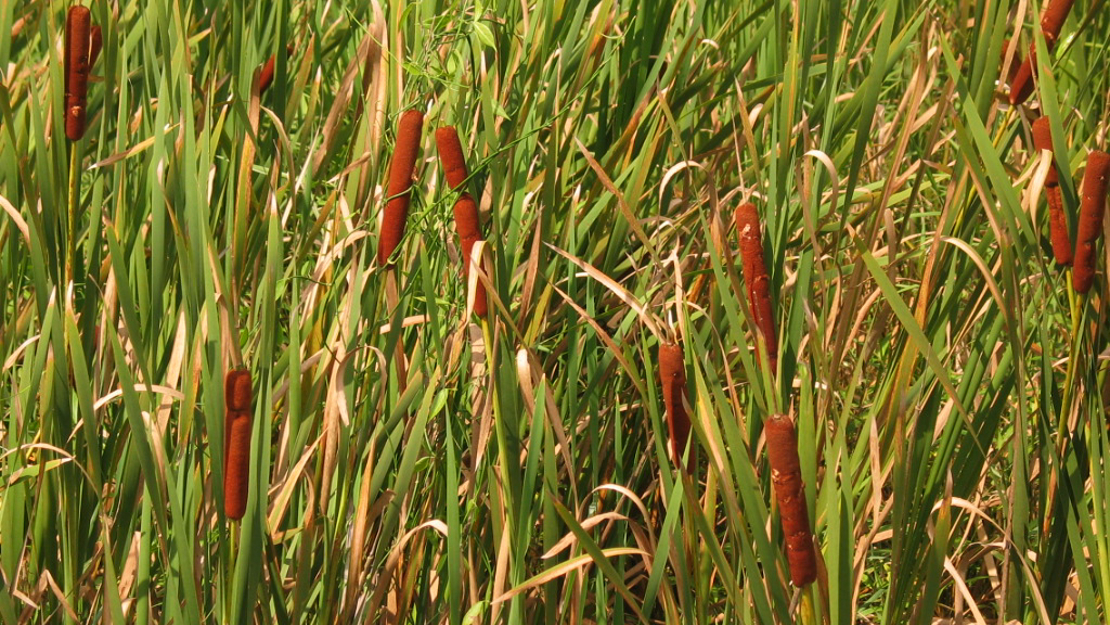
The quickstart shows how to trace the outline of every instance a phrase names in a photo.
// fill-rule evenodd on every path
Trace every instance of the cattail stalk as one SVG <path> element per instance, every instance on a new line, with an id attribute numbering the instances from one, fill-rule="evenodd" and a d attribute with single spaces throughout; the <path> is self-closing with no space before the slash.
<path id="1" fill-rule="evenodd" d="M 441 163 L 449 186 L 454 191 L 462 191 L 453 208 L 462 257 L 462 276 L 465 283 L 469 277 L 472 251 L 474 245 L 481 237 L 478 208 L 474 198 L 464 189 L 464 183 L 469 176 L 461 143 L 456 128 L 452 126 L 438 128 L 435 136 Z M 481 319 L 487 316 L 487 302 L 485 287 L 479 280 L 475 292 L 474 311 Z"/>
<path id="2" fill-rule="evenodd" d="M 225 379 L 225 409 L 224 490 L 224 508 L 226 516 L 236 521 L 245 515 L 249 486 L 252 421 L 252 393 L 250 372 L 244 369 L 227 372 Z"/>
<path id="3" fill-rule="evenodd" d="M 1107 194 L 1107 182 L 1110 177 L 1110 155 L 1102 151 L 1094 150 L 1089 153 L 1081 190 L 1081 203 L 1073 272 L 1073 287 L 1077 293 L 1087 293 L 1092 285 L 1095 272 L 1096 257 L 1095 248 L 1097 240 L 1101 234 Z"/>
<path id="4" fill-rule="evenodd" d="M 801 472 L 795 425 L 789 417 L 774 413 L 765 423 L 767 450 L 775 496 L 778 504 L 792 583 L 797 587 L 804 586 L 816 580 L 816 558 L 809 521 L 807 506 Z"/>
<path id="5" fill-rule="evenodd" d="M 1035 148 L 1041 151 L 1048 151 L 1053 162 L 1049 169 L 1044 185 L 1049 207 L 1049 216 L 1050 236 L 1055 262 L 1060 265 L 1071 265 L 1073 260 L 1073 253 L 1068 231 L 1067 224 L 1054 156 L 1049 118 L 1042 116 L 1035 121 L 1032 127 L 1033 141 Z"/>
<path id="6" fill-rule="evenodd" d="M 675 463 L 680 464 L 688 442 L 691 425 L 684 403 L 686 392 L 686 380 L 684 358 L 682 347 L 677 344 L 660 344 L 658 350 L 659 375 L 662 387 L 670 437 L 670 450 Z"/>
<path id="7" fill-rule="evenodd" d="M 423 114 L 416 110 L 409 110 L 402 114 L 399 122 L 397 138 L 392 162 L 390 166 L 387 190 L 387 202 L 384 212 L 377 255 L 378 263 L 383 266 L 391 266 L 391 256 L 403 237 L 409 206 L 415 165 L 419 154 L 423 121 Z"/>
<path id="8" fill-rule="evenodd" d="M 85 131 L 86 120 L 87 86 L 90 62 L 90 25 L 91 15 L 89 9 L 80 5 L 74 5 L 67 13 L 65 36 L 65 84 L 65 134 L 70 141 L 77 141 L 81 139 Z"/>
<path id="9" fill-rule="evenodd" d="M 770 293 L 770 282 L 764 261 L 763 248 L 758 211 L 755 205 L 749 202 L 742 205 L 737 209 L 735 216 L 739 236 L 742 267 L 749 304 L 758 333 L 762 335 L 768 356 L 771 372 L 777 371 L 777 337 Z"/>
<path id="10" fill-rule="evenodd" d="M 1051 0 L 1040 21 L 1041 30 L 1045 39 L 1046 49 L 1051 51 L 1057 42 L 1064 23 L 1072 7 L 1074 0 Z M 1019 68 L 1015 76 L 1011 81 L 1010 101 L 1013 106 L 1024 103 L 1033 92 L 1033 76 L 1036 70 L 1036 48 L 1035 43 L 1031 46 L 1029 55 Z"/>

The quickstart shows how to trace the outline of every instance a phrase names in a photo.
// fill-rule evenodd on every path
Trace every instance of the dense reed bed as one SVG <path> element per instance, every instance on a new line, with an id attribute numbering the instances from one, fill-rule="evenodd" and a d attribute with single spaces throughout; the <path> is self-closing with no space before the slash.
<path id="1" fill-rule="evenodd" d="M 1107 622 L 1110 552 L 1106 246 L 1102 243 L 1108 115 L 1110 10 L 1078 2 L 1061 27 L 1036 20 L 1045 3 L 644 2 L 636 0 L 355 1 L 117 2 L 0 2 L 0 578 L 0 625 L 306 623 L 763 625 L 1012 623 L 1054 625 Z M 1027 103 L 1014 107 L 997 68 L 1004 49 L 1018 69 L 1033 44 L 1043 58 Z M 1061 244 L 1056 193 L 1072 228 L 1073 271 L 1055 265 Z M 1032 204 L 1052 146 L 1044 212 Z M 72 103 L 82 105 L 84 134 L 71 141 Z"/>

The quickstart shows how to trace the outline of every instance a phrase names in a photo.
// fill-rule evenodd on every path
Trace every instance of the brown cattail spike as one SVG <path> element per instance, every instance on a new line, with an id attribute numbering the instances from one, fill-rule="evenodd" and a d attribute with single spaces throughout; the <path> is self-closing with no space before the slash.
<path id="1" fill-rule="evenodd" d="M 659 373 L 664 397 L 664 402 L 668 420 L 668 427 L 670 438 L 670 450 L 674 461 L 680 464 L 689 439 L 690 421 L 685 408 L 686 381 L 683 351 L 679 344 L 660 344 L 658 352 Z"/>
<path id="2" fill-rule="evenodd" d="M 225 440 L 226 444 L 224 474 L 224 508 L 226 516 L 236 520 L 241 519 L 245 513 L 249 487 L 252 419 L 250 412 L 229 409 L 226 414 L 225 423 Z"/>
<path id="3" fill-rule="evenodd" d="M 252 411 L 252 393 L 250 372 L 245 369 L 237 369 L 228 372 L 225 377 L 225 404 L 229 409 L 239 411 Z"/>
<path id="4" fill-rule="evenodd" d="M 225 405 L 224 444 L 224 504 L 225 514 L 231 519 L 241 519 L 245 512 L 249 485 L 250 453 L 252 426 L 252 390 L 250 373 L 245 369 L 236 369 L 228 372 L 225 377 Z"/>
<path id="5" fill-rule="evenodd" d="M 1064 23 L 1072 7 L 1074 0 L 1051 0 L 1040 21 L 1041 30 L 1045 39 L 1046 47 L 1050 52 L 1057 42 Z M 1011 81 L 1010 101 L 1012 105 L 1017 105 L 1025 102 L 1031 94 L 1034 86 L 1032 78 L 1036 70 L 1036 46 L 1034 42 L 1027 58 L 1022 64 Z"/>
<path id="6" fill-rule="evenodd" d="M 271 55 L 262 68 L 259 75 L 259 95 L 263 94 L 269 87 L 273 81 L 276 59 L 276 55 Z"/>
<path id="7" fill-rule="evenodd" d="M 750 308 L 754 317 L 754 322 L 765 343 L 771 371 L 777 371 L 777 337 L 770 293 L 770 283 L 763 256 L 763 248 L 758 211 L 753 203 L 745 203 L 738 208 L 735 215 L 739 235 L 742 266 Z"/>
<path id="8" fill-rule="evenodd" d="M 1021 64 L 1022 64 L 1020 52 L 1016 50 L 1009 66 L 1005 82 L 1009 83 L 1013 81 Z M 1008 39 L 1003 42 L 1000 60 L 1000 63 L 1004 64 L 1007 52 L 1010 46 L 1010 40 Z"/>
<path id="9" fill-rule="evenodd" d="M 1110 154 L 1096 150 L 1089 153 L 1081 191 L 1081 205 L 1073 272 L 1073 286 L 1078 293 L 1087 293 L 1092 286 L 1097 258 L 1095 252 L 1095 245 L 1102 231 L 1102 222 L 1104 217 L 1108 182 L 1110 178 Z"/>
<path id="10" fill-rule="evenodd" d="M 390 166 L 387 190 L 387 203 L 385 207 L 377 256 L 378 263 L 383 266 L 391 265 L 390 258 L 403 237 L 405 228 L 415 167 L 419 152 L 424 114 L 416 110 L 409 110 L 402 114 L 399 122 L 397 138 L 392 162 Z"/>
<path id="11" fill-rule="evenodd" d="M 1046 196 L 1049 206 L 1049 214 L 1050 236 L 1055 262 L 1060 265 L 1071 265 L 1073 258 L 1072 247 L 1068 233 L 1067 222 L 1056 166 L 1054 162 L 1050 167 L 1044 183 Z M 1032 125 L 1033 141 L 1035 148 L 1043 152 L 1047 150 L 1052 158 L 1053 150 L 1050 123 L 1048 117 L 1040 117 Z"/>
<path id="12" fill-rule="evenodd" d="M 93 25 L 91 28 L 90 43 L 89 66 L 90 68 L 95 65 L 102 48 L 102 33 L 100 25 Z"/>
<path id="13" fill-rule="evenodd" d="M 449 186 L 456 191 L 462 191 L 453 208 L 457 232 L 459 236 L 462 259 L 462 275 L 464 280 L 469 277 L 472 251 L 474 244 L 481 239 L 481 234 L 477 204 L 472 197 L 464 188 L 464 183 L 469 175 L 461 143 L 456 129 L 450 125 L 436 130 L 435 136 L 440 159 Z M 475 292 L 474 313 L 484 319 L 487 314 L 486 292 L 483 284 L 479 280 Z"/>
<path id="14" fill-rule="evenodd" d="M 816 557 L 809 522 L 807 505 L 801 474 L 796 432 L 794 424 L 789 417 L 782 415 L 772 415 L 765 424 L 768 458 L 771 469 L 771 476 L 785 540 L 792 583 L 798 588 L 816 580 Z"/>
<path id="15" fill-rule="evenodd" d="M 72 141 L 79 141 L 85 132 L 87 96 L 87 84 L 89 71 L 90 25 L 90 9 L 76 4 L 68 10 L 65 35 L 65 130 L 67 138 Z"/>
<path id="16" fill-rule="evenodd" d="M 1047 44 L 1051 47 L 1058 41 L 1060 33 L 1075 0 L 1051 0 L 1048 5 L 1040 21 L 1041 28 Z"/>

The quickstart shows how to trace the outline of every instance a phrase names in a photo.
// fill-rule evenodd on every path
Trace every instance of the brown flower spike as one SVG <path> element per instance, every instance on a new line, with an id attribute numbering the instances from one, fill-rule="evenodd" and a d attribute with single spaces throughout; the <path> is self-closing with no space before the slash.
<path id="1" fill-rule="evenodd" d="M 774 414 L 769 417 L 765 424 L 768 460 L 771 468 L 771 477 L 780 513 L 792 583 L 797 587 L 804 586 L 816 580 L 816 557 L 809 522 L 804 486 L 802 482 L 795 424 L 786 415 Z"/>
<path id="2" fill-rule="evenodd" d="M 249 488 L 252 423 L 252 384 L 249 371 L 242 369 L 227 372 L 225 379 L 225 393 L 224 500 L 225 515 L 234 520 L 241 519 L 245 514 Z"/>
<path id="3" fill-rule="evenodd" d="M 1051 0 L 1040 21 L 1041 30 L 1045 39 L 1046 47 L 1050 52 L 1057 42 L 1064 23 L 1072 7 L 1074 0 Z M 1036 48 L 1035 43 L 1031 46 L 1029 55 L 1019 68 L 1011 82 L 1010 101 L 1012 105 L 1017 105 L 1025 102 L 1032 93 L 1034 85 L 1032 79 L 1036 69 Z"/>
<path id="4" fill-rule="evenodd" d="M 65 33 L 65 84 L 65 134 L 70 141 L 79 141 L 85 133 L 88 77 L 90 65 L 90 23 L 91 17 L 89 9 L 83 6 L 75 5 L 68 10 Z"/>
<path id="5" fill-rule="evenodd" d="M 391 256 L 403 237 L 410 201 L 415 165 L 419 154 L 423 122 L 423 114 L 416 110 L 408 110 L 402 114 L 399 121 L 397 138 L 392 161 L 390 165 L 387 192 L 387 202 L 384 212 L 377 254 L 377 262 L 383 266 L 392 266 Z"/>
<path id="6" fill-rule="evenodd" d="M 658 350 L 659 375 L 662 387 L 670 437 L 670 448 L 673 460 L 677 464 L 682 462 L 682 456 L 687 446 L 691 425 L 684 403 L 686 391 L 686 381 L 684 359 L 682 347 L 677 344 L 660 344 Z"/>
<path id="7" fill-rule="evenodd" d="M 453 208 L 457 232 L 459 237 L 462 259 L 462 274 L 465 283 L 469 276 L 471 253 L 474 245 L 481 237 L 478 209 L 473 197 L 464 188 L 464 181 L 469 176 L 461 143 L 456 128 L 451 125 L 436 130 L 435 136 L 441 163 L 449 186 L 453 191 L 462 191 Z M 487 299 L 484 285 L 479 280 L 475 291 L 474 312 L 483 319 L 487 314 Z"/>
<path id="8" fill-rule="evenodd" d="M 1110 155 L 1102 151 L 1094 150 L 1089 153 L 1081 190 L 1081 205 L 1073 272 L 1073 287 L 1077 293 L 1087 293 L 1092 286 L 1097 258 L 1095 249 L 1097 240 L 1101 234 L 1107 194 L 1107 184 L 1110 177 Z"/>
<path id="9" fill-rule="evenodd" d="M 765 343 L 771 371 L 777 371 L 777 337 L 770 293 L 770 282 L 764 262 L 762 241 L 758 211 L 755 205 L 749 202 L 742 205 L 737 209 L 735 216 L 740 244 L 742 267 L 750 308 L 754 317 L 755 324 Z"/>
<path id="10" fill-rule="evenodd" d="M 1050 236 L 1055 262 L 1060 265 L 1071 265 L 1073 260 L 1072 246 L 1070 241 L 1056 166 L 1054 161 L 1046 177 L 1044 186 L 1049 208 L 1049 214 Z M 1032 125 L 1033 142 L 1036 149 L 1042 151 L 1046 150 L 1053 154 L 1052 139 L 1049 118 L 1040 116 Z"/>

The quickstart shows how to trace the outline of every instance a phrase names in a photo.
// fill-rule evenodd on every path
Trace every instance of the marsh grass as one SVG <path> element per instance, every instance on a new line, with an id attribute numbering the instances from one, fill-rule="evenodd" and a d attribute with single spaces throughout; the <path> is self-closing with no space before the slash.
<path id="1" fill-rule="evenodd" d="M 1050 258 L 1047 218 L 1036 199 L 1044 177 L 1029 131 L 1034 111 L 1049 117 L 1066 216 L 1074 233 L 1083 150 L 1107 148 L 1109 14 L 1102 3 L 1079 3 L 1051 54 L 1037 28 L 1040 3 L 516 1 L 371 3 L 157 1 L 91 3 L 104 45 L 89 81 L 86 134 L 73 148 L 80 211 L 67 211 L 70 154 L 64 141 L 63 3 L 0 3 L 0 416 L 0 623 L 330 623 L 334 622 L 561 623 L 924 623 L 932 619 L 1105 623 L 1110 581 L 1107 480 L 1105 251 L 1088 296 L 1076 296 Z M 451 193 L 425 140 L 403 237 L 387 271 L 375 259 L 398 118 L 408 108 L 423 111 L 429 129 L 451 123 L 465 137 L 471 189 L 485 224 L 481 269 L 458 281 Z M 818 579 L 803 594 L 790 585 L 761 424 L 779 412 L 795 420 L 802 482 L 817 546 Z M 255 390 L 248 497 L 241 525 L 223 516 L 223 373 L 249 361 Z M 779 352 L 777 371 L 762 365 L 731 226 L 734 209 L 750 197 L 759 205 Z M 651 363 L 661 337 L 682 336 L 694 467 L 686 473 L 669 460 L 664 397 Z M 1004 40 L 1021 25 L 1037 55 L 1036 94 L 1025 108 L 1011 108 L 998 84 Z M 253 83 L 259 67 L 289 40 L 298 54 L 278 54 L 265 99 Z M 476 326 L 465 307 L 478 282 L 489 295 L 488 317 Z"/>

